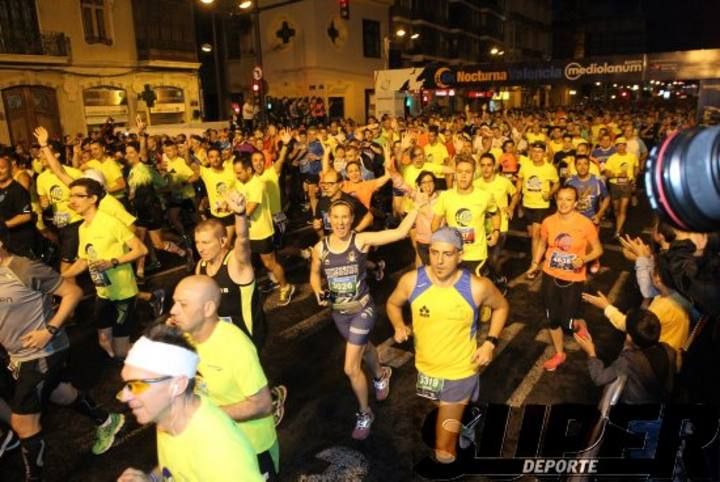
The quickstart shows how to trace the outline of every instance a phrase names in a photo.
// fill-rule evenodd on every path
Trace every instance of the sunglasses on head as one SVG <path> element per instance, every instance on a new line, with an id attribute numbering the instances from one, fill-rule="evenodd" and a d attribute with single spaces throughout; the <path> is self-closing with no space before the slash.
<path id="1" fill-rule="evenodd" d="M 162 376 L 162 377 L 143 379 L 127 380 L 115 397 L 122 402 L 125 390 L 128 390 L 134 396 L 138 396 L 147 391 L 152 384 L 160 383 L 174 378 L 170 376 Z"/>

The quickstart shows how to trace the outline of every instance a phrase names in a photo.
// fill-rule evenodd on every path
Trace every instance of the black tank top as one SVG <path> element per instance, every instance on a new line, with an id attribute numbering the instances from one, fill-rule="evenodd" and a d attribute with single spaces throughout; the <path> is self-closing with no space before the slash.
<path id="1" fill-rule="evenodd" d="M 220 287 L 221 299 L 218 314 L 221 318 L 229 318 L 250 337 L 258 349 L 262 347 L 266 334 L 266 323 L 261 296 L 254 279 L 250 283 L 244 284 L 235 283 L 229 275 L 228 264 L 232 252 L 227 252 L 216 274 L 212 277 Z M 210 276 L 207 272 L 207 263 L 201 260 L 199 266 L 199 274 Z"/>

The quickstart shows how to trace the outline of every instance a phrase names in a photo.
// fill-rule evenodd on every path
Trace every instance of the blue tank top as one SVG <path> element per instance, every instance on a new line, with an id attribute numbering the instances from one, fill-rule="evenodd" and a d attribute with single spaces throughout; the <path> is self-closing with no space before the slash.
<path id="1" fill-rule="evenodd" d="M 356 247 L 356 233 L 352 232 L 346 249 L 340 253 L 332 252 L 329 247 L 328 237 L 324 238 L 323 243 L 321 257 L 322 268 L 327 280 L 329 290 L 334 299 L 333 303 L 334 307 L 345 304 L 362 300 L 369 294 L 369 288 L 366 279 L 367 274 L 366 269 L 367 254 Z"/>

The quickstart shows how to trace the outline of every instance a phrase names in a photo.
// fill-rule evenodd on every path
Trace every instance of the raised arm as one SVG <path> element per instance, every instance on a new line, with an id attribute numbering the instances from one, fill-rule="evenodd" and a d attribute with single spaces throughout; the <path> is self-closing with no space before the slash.
<path id="1" fill-rule="evenodd" d="M 393 229 L 376 232 L 363 232 L 358 234 L 356 238 L 360 248 L 364 250 L 370 246 L 380 246 L 392 243 L 407 237 L 411 229 L 414 225 L 418 212 L 417 206 L 409 212 L 397 228 Z"/>
<path id="2" fill-rule="evenodd" d="M 60 162 L 54 155 L 48 146 L 48 132 L 44 127 L 40 126 L 35 129 L 34 134 L 41 148 L 41 155 L 43 155 L 47 163 L 49 168 L 65 185 L 69 185 L 74 179 L 70 176 L 69 176 Z M 73 160 L 77 155 L 79 158 L 79 145 L 77 144 L 73 146 Z"/>
<path id="3" fill-rule="evenodd" d="M 246 213 L 245 197 L 239 192 L 232 190 L 226 197 L 226 201 L 230 209 L 234 212 L 236 237 L 234 243 L 230 267 L 232 279 L 241 284 L 251 283 L 254 278 L 254 272 L 251 259 L 251 251 L 249 237 L 249 228 Z"/>

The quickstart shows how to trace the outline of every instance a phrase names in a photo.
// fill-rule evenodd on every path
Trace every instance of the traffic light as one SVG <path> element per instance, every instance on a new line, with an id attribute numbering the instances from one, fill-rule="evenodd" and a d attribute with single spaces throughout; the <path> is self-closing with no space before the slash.
<path id="1" fill-rule="evenodd" d="M 350 15 L 350 0 L 337 0 L 339 1 L 340 13 L 341 18 L 345 19 L 349 19 Z"/>
<path id="2" fill-rule="evenodd" d="M 252 90 L 255 95 L 259 95 L 260 91 L 260 82 L 256 80 L 253 80 L 252 86 Z"/>

